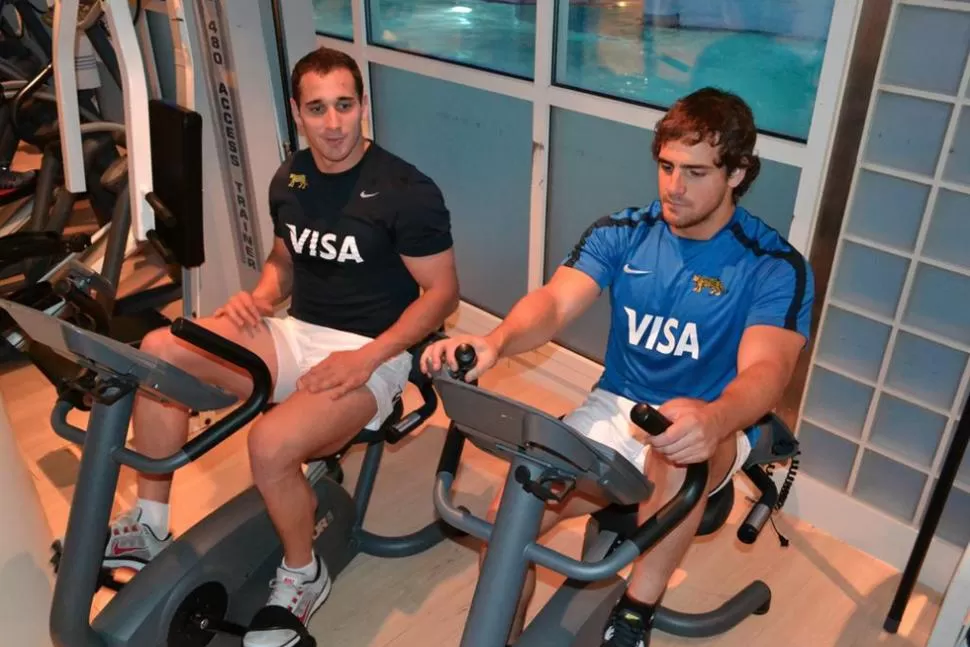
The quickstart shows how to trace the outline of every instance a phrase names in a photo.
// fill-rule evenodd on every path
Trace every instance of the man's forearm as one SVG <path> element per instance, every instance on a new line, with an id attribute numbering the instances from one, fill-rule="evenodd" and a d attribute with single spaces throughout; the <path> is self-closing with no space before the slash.
<path id="1" fill-rule="evenodd" d="M 739 430 L 745 429 L 759 420 L 765 413 L 773 408 L 781 398 L 790 378 L 790 371 L 780 364 L 772 362 L 760 362 L 750 366 L 739 374 L 724 390 L 719 398 L 707 405 L 708 411 L 714 415 L 723 438 Z"/>
<path id="2" fill-rule="evenodd" d="M 446 317 L 456 310 L 459 301 L 457 292 L 447 289 L 428 289 L 406 309 L 392 326 L 366 346 L 374 355 L 376 364 L 378 365 L 419 343 L 441 326 Z"/>
<path id="3" fill-rule="evenodd" d="M 504 320 L 487 337 L 498 349 L 498 357 L 511 357 L 537 348 L 548 342 L 558 331 L 561 324 L 554 297 L 543 288 L 530 293 L 516 304 Z"/>
<path id="4" fill-rule="evenodd" d="M 254 298 L 261 298 L 276 306 L 290 296 L 292 286 L 293 272 L 291 264 L 282 261 L 271 255 L 264 266 L 260 279 L 252 294 Z"/>

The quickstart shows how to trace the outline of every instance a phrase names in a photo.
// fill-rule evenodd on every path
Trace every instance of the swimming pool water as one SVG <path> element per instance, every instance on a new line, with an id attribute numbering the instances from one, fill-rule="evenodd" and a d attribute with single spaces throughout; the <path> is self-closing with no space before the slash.
<path id="1" fill-rule="evenodd" d="M 753 108 L 759 130 L 799 140 L 807 139 L 826 42 L 818 37 L 790 37 L 783 34 L 704 27 L 687 28 L 650 25 L 643 18 L 643 2 L 617 0 L 583 5 L 573 3 L 558 18 L 569 22 L 557 47 L 553 75 L 556 84 L 664 108 L 691 91 L 709 84 L 739 93 Z M 534 76 L 535 36 L 535 5 L 479 0 L 370 0 L 370 42 L 530 79 Z M 322 33 L 350 38 L 352 33 L 350 3 L 346 0 L 314 0 L 317 28 Z M 726 13 L 724 24 L 733 24 Z M 799 19 L 793 8 L 791 20 Z"/>

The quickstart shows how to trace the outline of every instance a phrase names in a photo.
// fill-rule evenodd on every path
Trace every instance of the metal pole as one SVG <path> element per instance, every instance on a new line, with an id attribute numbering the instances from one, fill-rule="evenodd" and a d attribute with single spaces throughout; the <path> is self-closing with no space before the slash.
<path id="1" fill-rule="evenodd" d="M 884 624 L 884 629 L 891 634 L 897 631 L 938 525 L 970 439 L 970 420 L 967 415 L 970 398 L 969 394 L 958 424 L 946 454 L 940 474 L 907 564 L 904 570 L 893 602 Z"/>
<path id="2" fill-rule="evenodd" d="M 291 97 L 289 84 L 290 74 L 290 67 L 286 45 L 281 0 L 272 0 L 272 9 L 281 86 L 283 98 L 283 109 L 286 119 L 288 135 L 288 145 L 287 156 L 298 150 L 298 139 L 290 107 L 290 101 Z"/>

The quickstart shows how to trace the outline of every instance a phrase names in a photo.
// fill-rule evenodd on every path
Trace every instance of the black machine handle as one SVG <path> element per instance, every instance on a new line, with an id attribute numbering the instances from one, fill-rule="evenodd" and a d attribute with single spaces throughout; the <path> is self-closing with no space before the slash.
<path id="1" fill-rule="evenodd" d="M 53 284 L 53 292 L 72 305 L 93 323 L 93 331 L 106 336 L 110 330 L 110 315 L 101 303 L 82 290 L 78 286 L 66 279 L 61 279 Z"/>
<path id="2" fill-rule="evenodd" d="M 385 441 L 390 444 L 396 444 L 416 429 L 420 424 L 434 413 L 438 405 L 437 394 L 430 382 L 419 384 L 419 391 L 423 400 L 422 405 L 385 430 L 384 435 Z"/>
<path id="3" fill-rule="evenodd" d="M 420 360 L 425 348 L 432 343 L 445 337 L 439 331 L 431 334 L 409 350 L 412 356 L 412 366 L 409 377 L 409 382 L 417 386 L 423 401 L 423 404 L 396 423 L 387 427 L 384 431 L 383 436 L 384 441 L 390 444 L 396 444 L 416 429 L 436 411 L 438 404 L 438 397 L 431 380 L 421 369 Z"/>
<path id="4" fill-rule="evenodd" d="M 0 241 L 0 269 L 23 261 L 38 258 L 63 255 L 80 252 L 90 246 L 92 240 L 88 234 L 76 234 L 63 236 L 51 231 L 29 232 L 22 231 L 6 235 Z"/>
<path id="5" fill-rule="evenodd" d="M 778 488 L 770 476 L 761 468 L 756 466 L 744 469 L 745 474 L 763 494 L 756 502 L 737 531 L 738 538 L 742 543 L 751 544 L 756 540 L 766 522 L 770 519 L 779 497 Z"/>
<path id="6" fill-rule="evenodd" d="M 268 368 L 260 358 L 250 351 L 184 318 L 178 318 L 171 326 L 172 334 L 249 372 L 253 382 L 253 389 L 246 401 L 174 453 L 164 458 L 152 458 L 126 447 L 120 447 L 114 451 L 114 457 L 121 463 L 143 473 L 168 474 L 199 458 L 239 430 L 264 411 L 271 395 L 272 379 Z M 67 439 L 83 445 L 86 432 L 67 422 L 67 416 L 74 407 L 67 399 L 59 399 L 52 414 L 52 425 L 57 433 Z"/>
<path id="7" fill-rule="evenodd" d="M 51 62 L 45 67 L 18 92 L 13 99 L 11 108 L 10 119 L 10 125 L 13 132 L 19 139 L 29 141 L 30 137 L 28 133 L 23 133 L 20 122 L 21 111 L 24 103 L 41 89 L 48 80 L 53 75 L 53 63 Z"/>
<path id="8" fill-rule="evenodd" d="M 604 558 L 594 562 L 579 561 L 534 542 L 526 546 L 526 554 L 531 561 L 577 580 L 592 581 L 606 578 L 620 571 L 679 525 L 705 494 L 709 468 L 707 462 L 688 465 L 684 482 L 677 494 L 649 519 L 629 538 Z M 491 540 L 494 525 L 474 515 L 465 507 L 457 507 L 452 503 L 451 490 L 466 438 L 453 423 L 449 429 L 439 463 L 434 493 L 435 506 L 448 523 L 485 541 Z M 636 405 L 631 413 L 631 419 L 654 436 L 661 433 L 672 423 L 647 404 Z M 457 348 L 455 355 L 460 369 L 451 376 L 461 380 L 475 364 L 476 356 L 473 347 L 463 344 Z"/>
<path id="9" fill-rule="evenodd" d="M 708 477 L 709 467 L 707 462 L 688 465 L 684 482 L 677 494 L 654 515 L 640 526 L 628 540 L 634 543 L 642 552 L 656 543 L 681 522 L 697 504 L 705 493 Z M 648 403 L 638 403 L 631 411 L 631 420 L 647 433 L 653 436 L 663 434 L 672 422 Z M 671 518 L 675 523 L 670 523 Z"/>
<path id="10" fill-rule="evenodd" d="M 272 378 L 268 368 L 259 356 L 245 348 L 222 337 L 187 319 L 180 317 L 170 326 L 173 335 L 221 358 L 247 371 L 251 376 L 253 383 L 253 389 L 246 401 L 221 420 L 204 432 L 184 445 L 180 451 L 186 455 L 189 461 L 197 459 L 247 424 L 258 415 L 264 411 L 272 392 Z"/>

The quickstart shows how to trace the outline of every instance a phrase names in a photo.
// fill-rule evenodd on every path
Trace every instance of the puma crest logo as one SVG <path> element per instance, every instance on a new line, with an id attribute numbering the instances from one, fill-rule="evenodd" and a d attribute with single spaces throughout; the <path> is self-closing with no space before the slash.
<path id="1" fill-rule="evenodd" d="M 693 289 L 694 292 L 699 293 L 706 289 L 707 289 L 712 296 L 721 296 L 724 291 L 724 285 L 718 278 L 704 277 L 696 274 L 692 277 Z"/>
<path id="2" fill-rule="evenodd" d="M 289 175 L 289 179 L 288 188 L 297 188 L 303 190 L 307 188 L 308 184 L 307 179 L 305 174 L 298 174 L 292 173 Z"/>
<path id="3" fill-rule="evenodd" d="M 287 224 L 290 234 L 290 238 L 294 251 L 298 255 L 306 255 L 327 260 L 335 260 L 339 263 L 345 263 L 351 261 L 363 264 L 364 260 L 361 256 L 354 236 L 346 236 L 340 237 L 333 233 L 322 233 L 314 230 L 304 229 L 298 234 L 295 225 Z"/>

